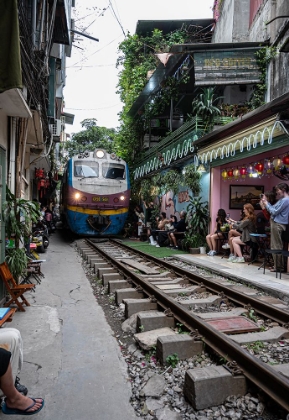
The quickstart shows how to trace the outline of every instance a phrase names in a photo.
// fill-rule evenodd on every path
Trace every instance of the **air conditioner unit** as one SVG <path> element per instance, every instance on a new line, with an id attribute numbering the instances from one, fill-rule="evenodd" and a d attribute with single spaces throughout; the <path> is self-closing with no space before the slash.
<path id="1" fill-rule="evenodd" d="M 52 125 L 52 131 L 53 137 L 60 137 L 61 129 L 61 120 L 59 120 L 57 119 L 55 124 Z"/>

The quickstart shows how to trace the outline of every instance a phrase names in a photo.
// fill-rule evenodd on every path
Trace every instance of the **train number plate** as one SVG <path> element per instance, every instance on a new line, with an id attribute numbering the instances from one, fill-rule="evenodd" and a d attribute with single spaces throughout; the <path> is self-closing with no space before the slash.
<path id="1" fill-rule="evenodd" d="M 94 196 L 93 198 L 92 196 L 92 201 L 95 202 L 108 202 L 109 200 L 109 198 L 105 196 Z"/>

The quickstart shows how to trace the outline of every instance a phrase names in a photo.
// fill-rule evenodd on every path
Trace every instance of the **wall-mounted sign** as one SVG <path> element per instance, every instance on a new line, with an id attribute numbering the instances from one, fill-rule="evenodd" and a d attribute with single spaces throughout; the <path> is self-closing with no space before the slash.
<path id="1" fill-rule="evenodd" d="M 256 48 L 251 48 L 249 49 L 234 49 L 223 51 L 207 51 L 198 53 L 194 53 L 195 83 L 196 86 L 222 85 L 237 84 L 260 83 L 260 71 L 257 63 L 255 53 L 260 49 Z"/>

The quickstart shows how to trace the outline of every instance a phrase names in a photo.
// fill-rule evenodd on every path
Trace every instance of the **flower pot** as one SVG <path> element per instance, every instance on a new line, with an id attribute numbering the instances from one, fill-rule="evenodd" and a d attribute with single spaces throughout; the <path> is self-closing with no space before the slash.
<path id="1" fill-rule="evenodd" d="M 199 247 L 197 248 L 189 248 L 189 253 L 192 254 L 199 254 L 200 252 L 200 248 Z"/>
<path id="2" fill-rule="evenodd" d="M 204 255 L 205 253 L 206 255 L 206 247 L 200 247 L 200 254 Z"/>

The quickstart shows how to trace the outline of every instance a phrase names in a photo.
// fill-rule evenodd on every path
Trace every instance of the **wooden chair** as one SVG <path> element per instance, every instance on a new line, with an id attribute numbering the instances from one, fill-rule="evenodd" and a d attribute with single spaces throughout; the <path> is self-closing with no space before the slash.
<path id="1" fill-rule="evenodd" d="M 8 293 L 11 295 L 11 299 L 3 305 L 8 308 L 13 302 L 17 305 L 20 311 L 25 311 L 23 305 L 30 306 L 29 302 L 25 298 L 23 295 L 25 292 L 29 291 L 35 287 L 35 284 L 24 284 L 18 285 L 15 281 L 12 275 L 6 262 L 3 262 L 0 266 L 0 275 L 6 287 Z M 18 300 L 20 298 L 22 302 Z"/>

